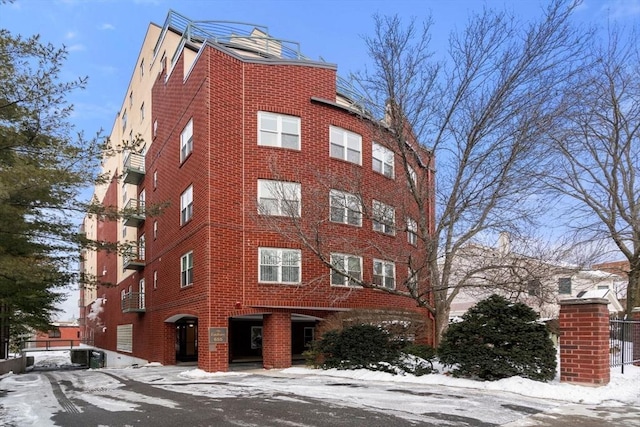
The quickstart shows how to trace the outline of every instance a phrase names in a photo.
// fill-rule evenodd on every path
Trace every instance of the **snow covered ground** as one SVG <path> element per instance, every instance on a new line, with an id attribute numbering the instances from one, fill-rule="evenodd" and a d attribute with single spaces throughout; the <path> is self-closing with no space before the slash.
<path id="1" fill-rule="evenodd" d="M 485 382 L 454 378 L 450 376 L 439 366 L 441 373 L 418 377 L 411 375 L 396 375 L 365 370 L 320 370 L 303 367 L 295 367 L 279 370 L 259 370 L 217 373 L 208 373 L 199 369 L 173 366 L 163 367 L 158 364 L 150 364 L 144 367 L 112 370 L 120 376 L 144 383 L 158 385 L 163 382 L 169 385 L 194 383 L 224 377 L 244 377 L 254 375 L 252 382 L 266 380 L 272 376 L 316 378 L 336 377 L 361 381 L 376 381 L 408 386 L 438 385 L 463 389 L 469 395 L 473 390 L 495 392 L 508 392 L 524 398 L 548 399 L 554 401 L 555 406 L 559 402 L 609 406 L 640 405 L 640 367 L 625 366 L 625 373 L 621 375 L 620 368 L 612 369 L 610 384 L 600 387 L 591 387 L 560 383 L 557 379 L 547 384 L 516 377 L 493 382 Z M 44 376 L 31 375 L 28 382 L 26 376 L 8 374 L 0 378 L 0 425 L 20 426 L 25 425 L 50 425 L 41 423 L 59 408 L 51 391 L 51 385 Z M 68 351 L 56 352 L 49 351 L 29 354 L 35 356 L 35 366 L 67 366 L 71 365 Z M 41 394 L 42 400 L 36 405 L 28 401 L 35 391 Z M 98 390 L 108 390 L 116 385 L 104 384 L 93 384 L 91 388 Z M 105 410 L 111 404 L 123 403 L 103 399 Z M 334 397 L 341 397 L 334 394 L 340 390 L 334 387 L 330 391 Z M 288 385 L 285 381 L 282 386 L 285 392 Z M 193 387 L 193 394 L 198 393 L 198 387 Z M 291 392 L 299 393 L 298 389 L 294 390 L 292 384 Z M 349 388 L 345 388 L 345 393 L 352 392 Z M 344 399 L 351 397 L 345 394 Z M 182 386 L 181 393 L 186 390 Z M 87 376 L 88 381 L 93 377 Z"/>

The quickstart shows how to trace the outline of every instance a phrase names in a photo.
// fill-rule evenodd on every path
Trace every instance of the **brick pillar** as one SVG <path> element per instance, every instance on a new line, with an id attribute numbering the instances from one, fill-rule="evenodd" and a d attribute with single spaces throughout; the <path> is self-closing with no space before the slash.
<path id="1" fill-rule="evenodd" d="M 631 326 L 632 333 L 633 351 L 633 360 L 638 361 L 634 363 L 634 366 L 640 366 L 640 307 L 635 307 L 632 311 L 632 319 L 639 323 L 633 323 Z"/>
<path id="2" fill-rule="evenodd" d="M 265 369 L 284 368 L 291 366 L 291 317 L 290 313 L 273 313 L 263 315 L 263 365 Z"/>
<path id="3" fill-rule="evenodd" d="M 564 300 L 560 302 L 560 381 L 588 385 L 600 386 L 608 384 L 610 380 L 609 330 L 609 314 L 607 306 L 608 300 L 601 298 L 588 298 Z"/>

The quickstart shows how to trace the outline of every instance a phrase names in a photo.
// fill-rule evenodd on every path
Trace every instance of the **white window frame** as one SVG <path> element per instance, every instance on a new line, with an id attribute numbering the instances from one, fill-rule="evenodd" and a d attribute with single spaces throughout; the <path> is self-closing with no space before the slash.
<path id="1" fill-rule="evenodd" d="M 193 251 L 190 251 L 181 256 L 180 264 L 181 268 L 181 275 L 180 284 L 181 288 L 192 286 L 194 281 L 193 276 L 193 267 L 194 263 L 193 256 Z"/>
<path id="2" fill-rule="evenodd" d="M 296 284 L 301 283 L 302 274 L 301 255 L 301 250 L 297 249 L 262 247 L 258 251 L 258 282 L 263 283 Z M 291 280 L 291 276 L 289 272 L 297 271 L 295 280 Z M 272 269 L 270 276 L 265 278 L 267 269 Z"/>
<path id="3" fill-rule="evenodd" d="M 330 126 L 330 136 L 329 153 L 330 157 L 361 165 L 362 165 L 362 136 L 358 134 L 336 126 Z"/>
<path id="4" fill-rule="evenodd" d="M 144 261 L 146 258 L 146 239 L 145 234 L 141 234 L 138 240 L 138 248 L 137 259 Z"/>
<path id="5" fill-rule="evenodd" d="M 412 218 L 408 217 L 407 216 L 406 222 L 407 242 L 412 245 L 417 246 L 418 239 L 417 228 L 417 221 Z"/>
<path id="6" fill-rule="evenodd" d="M 372 206 L 372 218 L 373 230 L 379 232 L 390 235 L 395 235 L 395 208 L 382 202 L 373 199 Z"/>
<path id="7" fill-rule="evenodd" d="M 139 291 L 138 299 L 139 307 L 137 308 L 144 309 L 145 309 L 145 291 L 146 293 L 145 286 L 145 279 L 143 278 L 139 280 L 139 284 L 138 293 Z"/>
<path id="8" fill-rule="evenodd" d="M 191 185 L 180 195 L 180 225 L 183 225 L 190 221 L 193 217 L 193 185 Z"/>
<path id="9" fill-rule="evenodd" d="M 127 126 L 127 110 L 125 109 L 121 117 L 122 129 L 124 134 L 124 132 Z"/>
<path id="10" fill-rule="evenodd" d="M 331 189 L 330 192 L 330 198 L 329 202 L 330 208 L 330 221 L 333 222 L 360 227 L 362 226 L 362 205 L 359 197 L 354 194 L 338 190 Z"/>
<path id="11" fill-rule="evenodd" d="M 156 220 L 154 220 L 153 227 L 153 239 L 156 240 L 158 236 L 158 221 Z"/>
<path id="12" fill-rule="evenodd" d="M 125 205 L 126 205 L 128 196 L 128 187 L 127 183 L 123 183 L 122 186 L 122 204 Z"/>
<path id="13" fill-rule="evenodd" d="M 408 186 L 411 187 L 411 183 L 412 182 L 415 187 L 417 184 L 417 174 L 415 170 L 411 165 L 407 165 L 407 169 L 409 177 L 409 179 L 412 181 L 410 182 L 408 182 Z"/>
<path id="14" fill-rule="evenodd" d="M 258 145 L 262 146 L 275 147 L 296 150 L 301 150 L 301 121 L 299 117 L 260 111 L 258 114 Z"/>
<path id="15" fill-rule="evenodd" d="M 158 281 L 158 271 L 156 270 L 154 270 L 153 275 L 153 289 L 157 289 Z"/>
<path id="16" fill-rule="evenodd" d="M 279 216 L 292 216 L 299 217 L 301 214 L 301 184 L 296 182 L 259 179 L 257 184 L 258 204 L 258 213 L 262 215 Z"/>
<path id="17" fill-rule="evenodd" d="M 372 169 L 376 172 L 381 174 L 389 178 L 393 179 L 395 175 L 395 156 L 393 151 L 373 141 L 372 146 Z"/>
<path id="18" fill-rule="evenodd" d="M 407 274 L 407 282 L 406 282 L 408 290 L 415 289 L 417 289 L 418 283 L 418 273 L 415 271 L 410 267 L 408 267 Z"/>
<path id="19" fill-rule="evenodd" d="M 363 266 L 362 257 L 350 254 L 336 253 L 331 253 L 331 264 L 332 266 L 330 274 L 330 280 L 331 286 L 354 287 L 360 287 L 362 286 L 350 277 L 352 277 L 361 281 L 362 279 L 362 268 Z M 358 264 L 358 269 L 352 269 L 350 261 L 356 260 Z M 345 273 L 347 275 L 343 275 L 337 272 Z"/>
<path id="20" fill-rule="evenodd" d="M 396 278 L 395 263 L 389 261 L 374 259 L 373 262 L 373 284 L 378 287 L 383 288 L 391 289 L 395 289 L 396 285 Z"/>
<path id="21" fill-rule="evenodd" d="M 183 129 L 180 136 L 180 163 L 184 162 L 189 155 L 193 152 L 193 119 L 190 119 L 189 121 Z"/>

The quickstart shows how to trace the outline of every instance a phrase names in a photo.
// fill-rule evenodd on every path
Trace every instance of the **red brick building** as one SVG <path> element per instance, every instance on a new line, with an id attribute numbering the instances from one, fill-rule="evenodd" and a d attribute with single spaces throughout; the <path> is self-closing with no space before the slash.
<path id="1" fill-rule="evenodd" d="M 30 346 L 38 348 L 63 347 L 77 347 L 80 343 L 80 330 L 77 323 L 55 322 L 50 325 L 50 329 L 47 331 L 38 331 L 30 342 Z"/>
<path id="2" fill-rule="evenodd" d="M 163 28 L 151 25 L 114 130 L 116 138 L 141 133 L 145 145 L 106 165 L 115 178 L 95 194 L 105 206 L 128 207 L 130 215 L 121 222 L 91 217 L 85 225 L 98 240 L 135 242 L 131 252 L 120 257 L 104 252 L 86 255 L 85 265 L 102 281 L 116 286 L 99 286 L 85 306 L 84 323 L 96 346 L 168 365 L 193 360 L 205 371 L 227 370 L 230 362 L 261 359 L 266 368 L 288 366 L 314 336 L 316 325 L 332 313 L 359 308 L 404 310 L 429 317 L 405 291 L 416 282 L 425 287 L 427 273 L 413 274 L 410 262 L 424 252 L 415 236 L 415 207 L 408 193 L 407 176 L 433 188 L 432 157 L 415 143 L 416 161 L 406 171 L 393 151 L 379 142 L 380 122 L 367 118 L 338 83 L 336 65 L 304 58 L 296 46 L 272 38 L 265 29 L 251 26 L 246 32 L 210 21 L 193 22 L 171 11 Z M 139 111 L 141 131 L 131 114 Z M 150 82 L 140 90 L 137 80 Z M 141 91 L 148 92 L 138 108 Z M 431 335 L 416 338 L 430 343 Z M 373 290 L 362 283 L 380 286 Z M 402 292 L 393 295 L 384 289 Z"/>

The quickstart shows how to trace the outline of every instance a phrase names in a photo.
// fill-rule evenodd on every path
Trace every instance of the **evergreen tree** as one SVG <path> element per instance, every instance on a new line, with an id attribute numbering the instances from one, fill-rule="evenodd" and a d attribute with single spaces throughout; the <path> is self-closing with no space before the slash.
<path id="1" fill-rule="evenodd" d="M 38 36 L 29 37 L 15 36 L 5 29 L 0 29 L 0 301 L 3 324 L 10 323 L 46 330 L 59 301 L 64 298 L 63 290 L 76 280 L 78 255 L 81 238 L 78 232 L 79 217 L 72 214 L 83 212 L 88 208 L 78 198 L 80 191 L 96 182 L 96 167 L 101 158 L 102 145 L 97 138 L 87 141 L 79 134 L 75 134 L 69 120 L 72 107 L 66 99 L 70 92 L 85 87 L 86 77 L 70 82 L 61 81 L 60 73 L 67 56 L 65 49 L 41 42 Z M 2 352 L 6 351 L 7 336 L 2 336 Z"/>
<path id="2" fill-rule="evenodd" d="M 462 317 L 462 321 L 449 326 L 438 349 L 438 354 L 442 363 L 449 366 L 456 366 L 452 373 L 456 376 L 473 377 L 486 380 L 496 380 L 516 376 L 542 381 L 554 379 L 556 367 L 556 352 L 545 325 L 538 323 L 535 311 L 523 303 L 513 303 L 498 295 L 492 295 L 467 311 Z"/>

